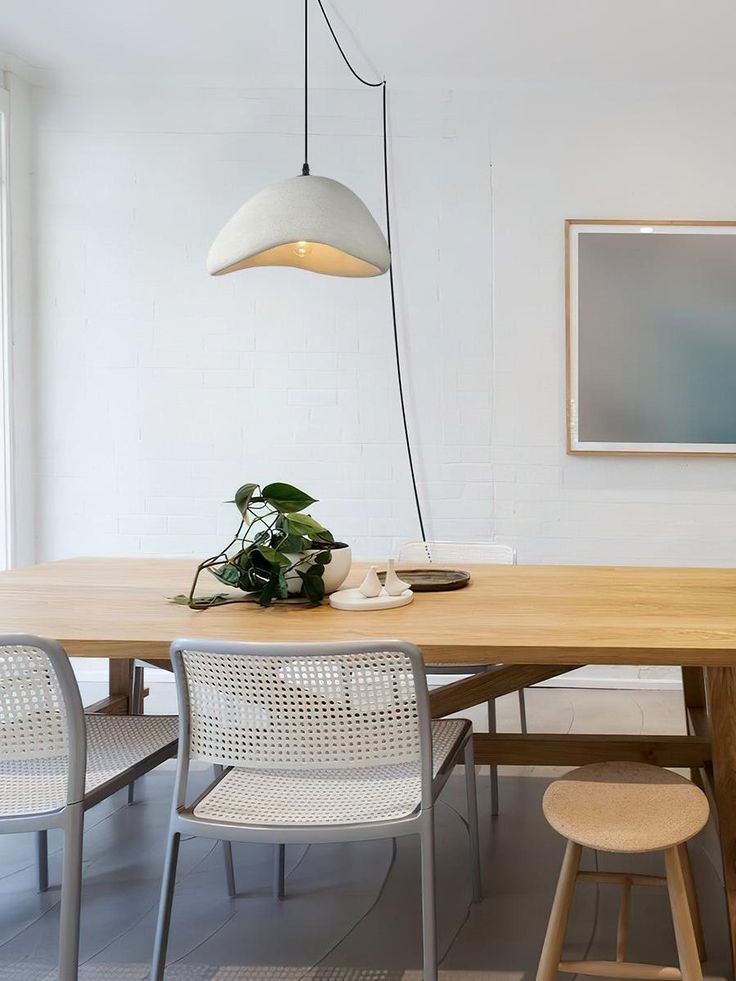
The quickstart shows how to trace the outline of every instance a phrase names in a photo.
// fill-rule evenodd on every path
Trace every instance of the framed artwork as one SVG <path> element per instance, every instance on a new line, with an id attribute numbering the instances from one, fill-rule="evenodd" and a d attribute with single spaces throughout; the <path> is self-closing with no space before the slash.
<path id="1" fill-rule="evenodd" d="M 736 455 L 736 221 L 700 221 L 567 220 L 566 225 L 566 384 L 567 448 L 569 453 Z"/>

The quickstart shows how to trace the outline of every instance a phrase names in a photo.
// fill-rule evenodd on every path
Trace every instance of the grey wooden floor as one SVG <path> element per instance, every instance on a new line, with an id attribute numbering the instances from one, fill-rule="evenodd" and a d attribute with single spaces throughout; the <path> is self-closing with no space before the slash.
<path id="1" fill-rule="evenodd" d="M 192 839 L 182 846 L 167 978 L 230 981 L 392 981 L 421 967 L 418 853 L 413 841 L 288 848 L 287 899 L 277 903 L 270 897 L 271 849 L 259 846 L 235 847 L 239 897 L 227 897 L 220 849 L 212 842 Z M 449 783 L 437 811 L 439 931 L 443 973 L 458 981 L 481 974 L 499 981 L 533 977 L 562 852 L 562 841 L 545 825 L 539 805 L 550 771 L 507 771 L 502 778 L 502 816 L 491 822 L 487 770 L 480 777 L 485 900 L 471 906 L 461 776 Z M 123 793 L 87 814 L 80 977 L 92 981 L 130 981 L 145 978 L 152 944 L 173 772 L 169 764 L 139 782 L 138 802 L 130 808 Z M 33 843 L 29 835 L 0 838 L 0 978 L 4 981 L 47 981 L 55 976 L 53 968 L 58 931 L 59 891 L 56 885 L 42 897 L 34 889 Z M 647 692 L 625 693 L 534 690 L 528 698 L 532 728 L 549 731 L 678 731 L 680 715 L 678 693 Z M 613 957 L 617 897 L 615 888 L 584 885 L 578 891 L 568 936 L 570 956 Z M 708 975 L 726 975 L 728 961 L 725 917 L 713 828 L 698 837 L 692 851 L 709 946 Z M 666 893 L 645 889 L 634 896 L 631 958 L 674 964 L 675 952 Z M 585 853 L 587 867 L 659 870 L 658 857 L 625 858 Z M 52 836 L 51 882 L 59 882 L 61 841 Z M 501 715 L 505 728 L 515 728 L 514 701 L 504 700 Z"/>

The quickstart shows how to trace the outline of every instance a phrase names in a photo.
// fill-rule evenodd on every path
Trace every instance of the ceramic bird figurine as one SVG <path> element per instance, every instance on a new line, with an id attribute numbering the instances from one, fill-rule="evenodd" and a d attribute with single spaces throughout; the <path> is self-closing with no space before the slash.
<path id="1" fill-rule="evenodd" d="M 395 570 L 395 563 L 393 559 L 389 559 L 387 565 L 387 569 L 384 586 L 387 593 L 391 596 L 401 596 L 406 590 L 411 588 L 409 584 L 400 579 Z"/>
<path id="2" fill-rule="evenodd" d="M 378 578 L 376 567 L 372 566 L 359 587 L 359 592 L 364 596 L 368 598 L 378 597 L 380 595 L 382 588 L 380 581 Z"/>

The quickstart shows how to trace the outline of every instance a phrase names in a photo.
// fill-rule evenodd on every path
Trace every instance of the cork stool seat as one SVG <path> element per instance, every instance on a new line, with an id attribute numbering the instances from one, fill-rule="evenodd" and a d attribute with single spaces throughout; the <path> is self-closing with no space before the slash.
<path id="1" fill-rule="evenodd" d="M 644 764 L 613 762 L 583 766 L 550 785 L 544 797 L 543 808 L 548 823 L 568 841 L 539 965 L 536 981 L 555 981 L 558 972 L 600 977 L 637 978 L 664 981 L 702 981 L 701 961 L 705 959 L 704 939 L 686 843 L 704 827 L 709 817 L 709 804 L 703 792 L 688 780 L 668 770 Z M 575 886 L 579 880 L 618 885 L 622 890 L 618 924 L 615 961 L 562 961 L 562 948 Z M 668 888 L 680 968 L 626 962 L 632 886 L 664 886 Z M 628 873 L 579 871 L 583 846 L 605 852 L 640 853 L 660 851 L 664 852 L 666 877 Z"/>

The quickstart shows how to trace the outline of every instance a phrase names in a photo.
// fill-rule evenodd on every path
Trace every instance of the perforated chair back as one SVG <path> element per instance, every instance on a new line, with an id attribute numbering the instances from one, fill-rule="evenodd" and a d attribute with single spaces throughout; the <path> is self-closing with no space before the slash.
<path id="1" fill-rule="evenodd" d="M 66 653 L 56 642 L 25 635 L 0 635 L 0 819 L 36 815 L 60 809 L 83 798 L 86 761 L 86 737 L 83 709 L 78 687 Z"/>
<path id="2" fill-rule="evenodd" d="M 280 770 L 356 768 L 410 764 L 422 771 L 422 783 L 431 804 L 432 735 L 426 679 L 421 653 L 410 645 L 393 641 L 337 644 L 271 645 L 239 644 L 197 640 L 178 640 L 171 648 L 178 689 L 181 725 L 180 762 L 188 771 L 188 758 L 226 766 Z"/>
<path id="3" fill-rule="evenodd" d="M 399 552 L 399 564 L 405 566 L 443 563 L 516 564 L 516 551 L 510 546 L 481 542 L 426 542 L 416 541 L 402 545 Z"/>

